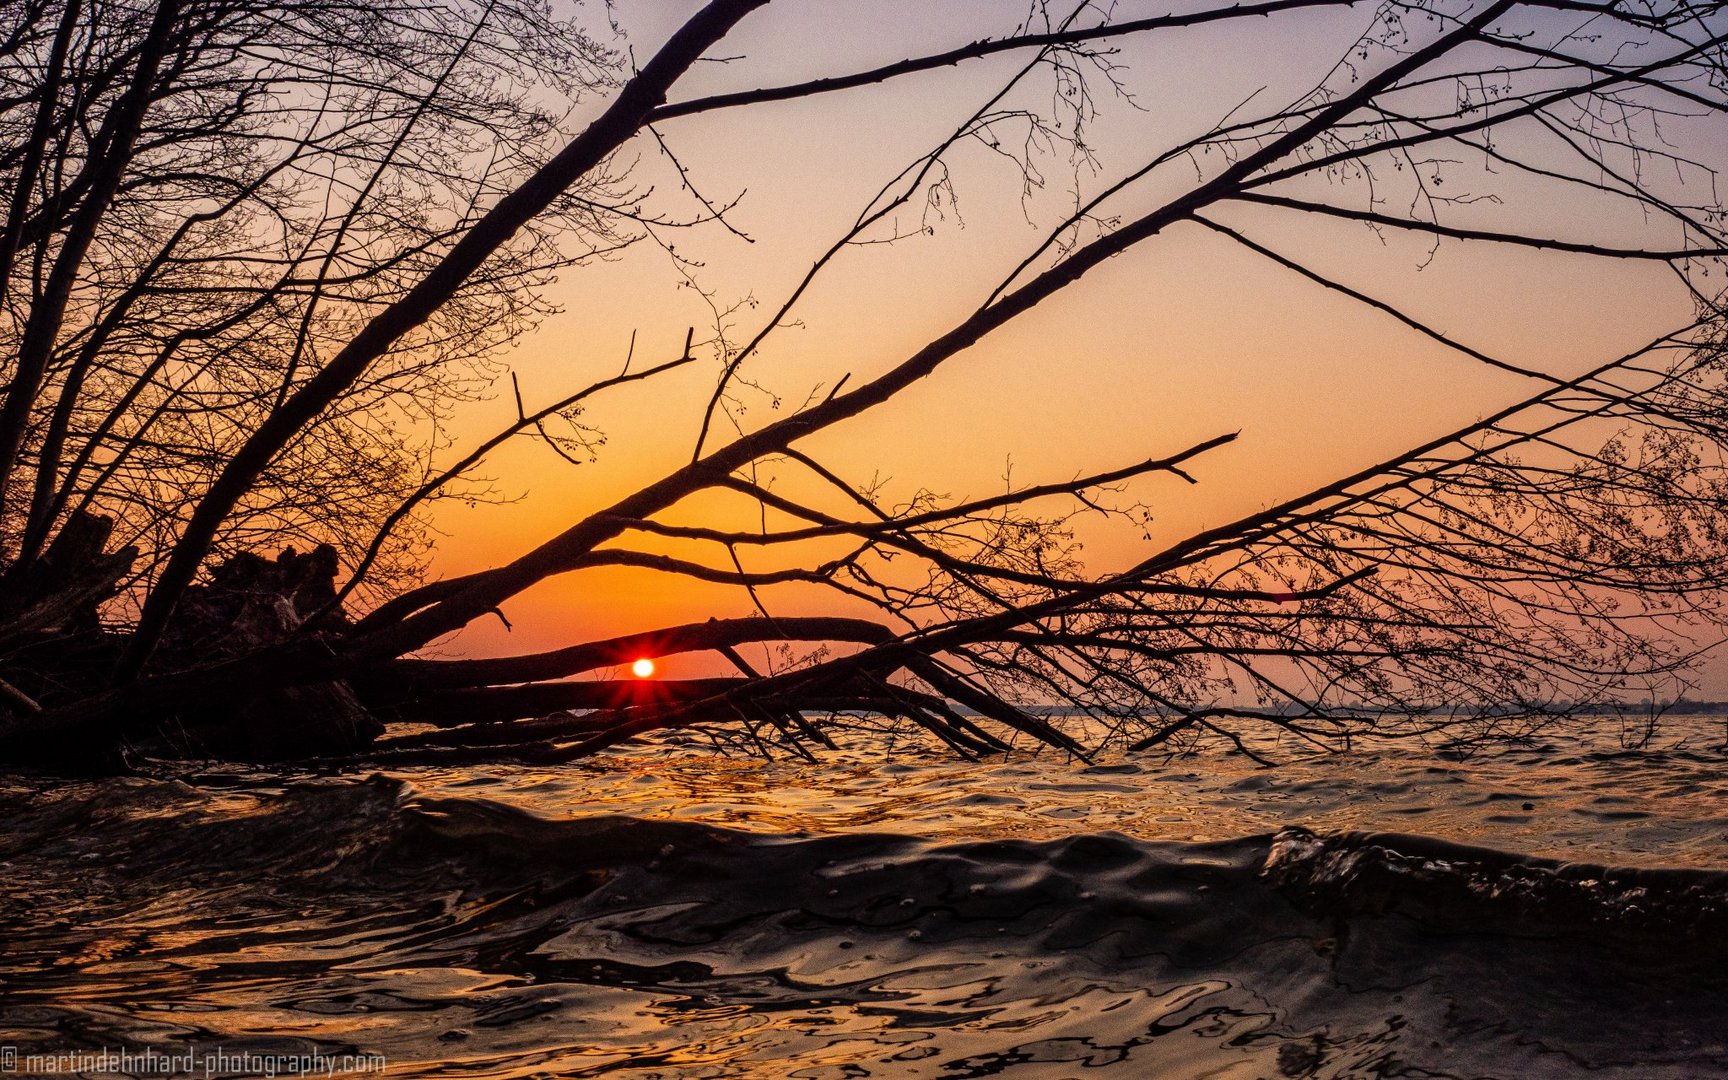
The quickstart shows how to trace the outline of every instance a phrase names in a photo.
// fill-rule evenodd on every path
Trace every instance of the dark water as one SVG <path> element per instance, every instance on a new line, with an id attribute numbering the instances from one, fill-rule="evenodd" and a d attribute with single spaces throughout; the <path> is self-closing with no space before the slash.
<path id="1" fill-rule="evenodd" d="M 1631 752 L 1598 734 L 1591 740 L 1556 739 L 1461 760 L 1400 747 L 1266 770 L 1218 755 L 1086 765 L 1049 757 L 970 765 L 875 747 L 814 766 L 635 753 L 586 769 L 284 778 L 232 773 L 59 785 L 27 779 L 0 780 L 0 1043 L 16 1047 L 17 1071 L 115 1075 L 102 1053 L 186 1052 L 194 1075 L 357 1074 L 387 1061 L 390 1076 L 849 1077 L 1728 1077 L 1728 781 L 1722 752 L 1701 735 Z"/>

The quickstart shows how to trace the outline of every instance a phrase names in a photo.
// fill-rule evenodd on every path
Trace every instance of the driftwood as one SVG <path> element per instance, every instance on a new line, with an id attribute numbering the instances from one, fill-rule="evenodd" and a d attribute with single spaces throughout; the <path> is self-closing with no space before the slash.
<path id="1" fill-rule="evenodd" d="M 303 555 L 288 547 L 273 560 L 241 552 L 217 565 L 206 582 L 189 588 L 166 633 L 156 663 L 177 668 L 250 655 L 299 637 L 334 639 L 348 625 L 335 605 L 338 558 L 334 548 L 322 544 Z M 170 743 L 184 741 L 183 750 L 261 762 L 356 752 L 385 730 L 344 681 L 333 680 L 238 694 L 221 703 L 190 703 L 157 718 Z"/>
<path id="2" fill-rule="evenodd" d="M 134 546 L 105 552 L 115 524 L 110 518 L 80 512 L 68 520 L 49 549 L 26 576 L 8 569 L 0 578 L 0 716 L 32 716 L 42 713 L 44 703 L 87 686 L 93 673 L 103 673 L 119 655 L 120 641 L 103 627 L 99 612 L 103 603 L 114 596 L 140 554 Z"/>
<path id="3" fill-rule="evenodd" d="M 104 553 L 114 525 L 110 519 L 83 514 L 72 517 L 27 579 L 8 582 L 0 625 L 0 710 L 11 717 L 35 716 L 111 677 L 124 638 L 101 623 L 100 606 L 114 596 L 139 555 L 134 547 Z M 329 681 L 254 690 L 237 684 L 224 694 L 152 701 L 142 695 L 127 727 L 152 752 L 267 761 L 356 751 L 380 735 L 384 728 L 343 682 Z M 272 561 L 246 552 L 218 564 L 207 581 L 191 589 L 164 638 L 156 664 L 170 671 L 252 654 L 297 637 L 334 637 L 346 624 L 333 606 L 337 553 L 326 545 L 303 555 L 288 548 Z M 7 757 L 63 763 L 69 753 L 101 750 L 38 729 L 8 748 Z"/>
<path id="4" fill-rule="evenodd" d="M 113 519 L 81 512 L 72 516 L 28 576 L 20 579 L 8 572 L 0 593 L 0 653 L 57 638 L 101 632 L 98 612 L 101 604 L 115 595 L 122 579 L 129 573 L 139 556 L 138 548 L 129 546 L 108 554 L 104 550 L 114 529 Z"/>

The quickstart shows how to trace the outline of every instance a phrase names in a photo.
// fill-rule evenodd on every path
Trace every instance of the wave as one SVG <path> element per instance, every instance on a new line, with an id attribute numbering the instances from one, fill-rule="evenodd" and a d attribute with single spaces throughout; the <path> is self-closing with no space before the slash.
<path id="1" fill-rule="evenodd" d="M 1412 834 L 1347 832 L 1327 835 L 1289 828 L 1273 837 L 1261 874 L 1305 908 L 1340 915 L 1401 913 L 1436 928 L 1454 930 L 1490 925 L 1505 932 L 1555 934 L 1593 932 L 1609 934 L 1626 946 L 1638 946 L 1659 954 L 1680 949 L 1718 953 L 1728 948 L 1728 869 L 1625 867 L 1544 859 Z"/>

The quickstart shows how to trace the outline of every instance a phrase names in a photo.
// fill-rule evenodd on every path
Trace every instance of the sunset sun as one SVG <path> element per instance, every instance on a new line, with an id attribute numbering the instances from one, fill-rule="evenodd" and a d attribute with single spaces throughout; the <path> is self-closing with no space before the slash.
<path id="1" fill-rule="evenodd" d="M 655 672 L 656 666 L 653 660 L 646 658 L 635 660 L 631 666 L 631 673 L 638 678 L 650 678 Z"/>

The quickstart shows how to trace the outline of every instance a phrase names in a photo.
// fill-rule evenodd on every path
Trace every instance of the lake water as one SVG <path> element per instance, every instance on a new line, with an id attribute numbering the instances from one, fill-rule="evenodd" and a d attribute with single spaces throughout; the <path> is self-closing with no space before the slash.
<path id="1" fill-rule="evenodd" d="M 1564 1077 L 1687 1078 L 1728 1076 L 1728 791 L 1722 718 L 1677 718 L 1640 750 L 1614 720 L 1465 756 L 1407 743 L 1264 767 L 1218 750 L 1083 763 L 1053 752 L 963 763 L 909 740 L 867 740 L 816 762 L 718 757 L 694 746 L 635 749 L 583 766 L 323 776 L 221 771 L 95 781 L 0 780 L 0 1070 L 58 1075 L 279 1075 L 729 1077 L 824 1080 L 858 1077 Z"/>

